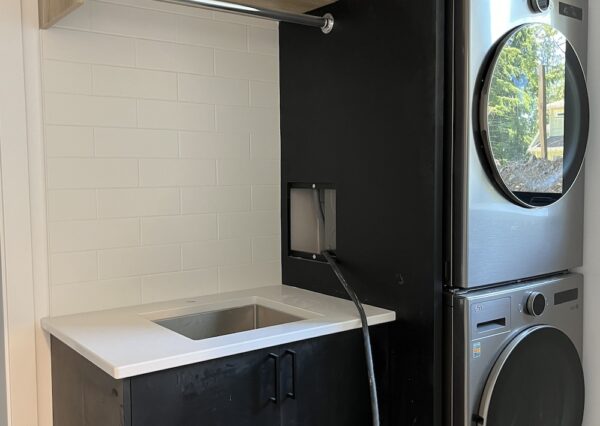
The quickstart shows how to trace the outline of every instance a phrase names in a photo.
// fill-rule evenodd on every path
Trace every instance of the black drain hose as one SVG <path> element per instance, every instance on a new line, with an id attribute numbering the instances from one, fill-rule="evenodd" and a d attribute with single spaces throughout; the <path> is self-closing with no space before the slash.
<path id="1" fill-rule="evenodd" d="M 366 358 L 368 374 L 370 393 L 372 417 L 372 425 L 376 426 L 380 425 L 376 383 L 369 330 L 367 319 L 364 309 L 356 294 L 352 288 L 347 282 L 338 266 L 336 261 L 327 250 L 321 252 L 329 264 L 348 295 L 355 304 L 360 316 L 361 321 L 364 347 Z"/>

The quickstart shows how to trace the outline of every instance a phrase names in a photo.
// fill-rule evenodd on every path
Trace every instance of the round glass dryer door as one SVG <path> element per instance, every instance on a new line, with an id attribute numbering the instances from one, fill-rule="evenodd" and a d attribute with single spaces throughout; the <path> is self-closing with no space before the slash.
<path id="1" fill-rule="evenodd" d="M 484 149 L 490 163 L 492 173 L 499 186 L 512 201 L 526 207 L 539 207 L 549 205 L 559 200 L 572 186 L 582 166 L 588 137 L 589 119 L 589 104 L 584 72 L 575 50 L 563 34 L 548 24 L 528 24 L 515 29 L 500 43 L 485 81 L 480 106 L 480 125 Z"/>
<path id="2" fill-rule="evenodd" d="M 551 326 L 535 326 L 525 331 L 515 338 L 502 353 L 491 371 L 484 390 L 476 423 L 485 426 L 581 426 L 583 419 L 585 392 L 583 371 L 579 355 L 571 340 L 561 331 Z"/>

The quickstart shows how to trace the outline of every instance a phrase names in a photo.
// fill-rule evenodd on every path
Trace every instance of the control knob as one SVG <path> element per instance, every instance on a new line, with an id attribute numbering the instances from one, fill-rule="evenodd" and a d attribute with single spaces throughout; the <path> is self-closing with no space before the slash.
<path id="1" fill-rule="evenodd" d="M 540 316 L 544 313 L 546 306 L 546 300 L 545 296 L 541 293 L 537 292 L 532 292 L 527 299 L 526 308 L 526 312 L 530 315 L 536 317 Z"/>

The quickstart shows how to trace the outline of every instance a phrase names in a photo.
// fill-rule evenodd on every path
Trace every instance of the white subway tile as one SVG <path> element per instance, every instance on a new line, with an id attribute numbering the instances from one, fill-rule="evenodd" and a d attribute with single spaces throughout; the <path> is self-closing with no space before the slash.
<path id="1" fill-rule="evenodd" d="M 187 6 L 172 4 L 154 0 L 100 0 L 106 3 L 112 3 L 120 5 L 127 5 L 140 8 L 147 9 L 169 12 L 170 13 L 181 14 L 189 16 L 211 17 L 212 13 L 209 9 L 193 8 Z"/>
<path id="2" fill-rule="evenodd" d="M 279 52 L 279 43 L 278 30 L 255 27 L 248 27 L 248 42 L 250 52 L 261 53 L 273 55 L 277 55 Z"/>
<path id="3" fill-rule="evenodd" d="M 91 65 L 79 63 L 49 60 L 45 60 L 42 67 L 43 73 L 43 90 L 46 92 L 56 92 L 78 94 L 91 94 Z"/>
<path id="4" fill-rule="evenodd" d="M 251 206 L 251 192 L 249 186 L 231 186 L 229 187 L 204 187 L 182 188 L 181 200 L 182 206 L 182 213 L 186 214 L 193 213 L 199 213 L 249 211 Z"/>
<path id="5" fill-rule="evenodd" d="M 98 215 L 102 218 L 131 217 L 145 216 L 168 215 L 179 214 L 179 207 L 180 201 L 179 194 L 179 190 L 175 188 L 152 189 L 120 189 L 98 190 Z"/>
<path id="6" fill-rule="evenodd" d="M 92 157 L 94 153 L 93 138 L 93 129 L 88 127 L 53 126 L 46 126 L 45 133 L 45 143 L 46 155 L 49 157 Z"/>
<path id="7" fill-rule="evenodd" d="M 215 160 L 149 160 L 140 160 L 140 185 L 148 187 L 181 186 L 189 186 L 212 185 L 216 184 L 216 164 Z"/>
<path id="8" fill-rule="evenodd" d="M 215 20 L 220 21 L 236 23 L 246 25 L 271 29 L 278 29 L 278 22 L 259 18 L 255 18 L 251 17 L 228 12 L 224 12 L 214 11 L 213 14 Z"/>
<path id="9" fill-rule="evenodd" d="M 138 104 L 139 110 L 139 127 L 153 129 L 167 129 L 190 130 L 215 130 L 215 111 L 213 105 L 162 101 L 140 100 Z"/>
<path id="10" fill-rule="evenodd" d="M 147 245 L 164 244 L 185 242 L 209 240 L 217 238 L 217 219 L 215 214 L 205 214 L 202 215 L 168 216 L 144 218 L 141 219 L 142 238 L 142 244 Z"/>
<path id="11" fill-rule="evenodd" d="M 140 241 L 139 228 L 139 219 L 118 219 L 116 220 L 96 220 L 76 221 L 54 222 L 48 224 L 49 232 L 49 246 L 51 252 L 81 251 L 108 248 L 125 247 L 138 245 Z"/>
<path id="12" fill-rule="evenodd" d="M 281 257 L 281 241 L 280 236 L 270 236 L 268 237 L 254 237 L 252 240 L 252 253 L 253 263 L 267 262 L 271 262 L 279 261 Z"/>
<path id="13" fill-rule="evenodd" d="M 136 63 L 138 67 L 149 68 L 161 70 L 210 75 L 214 74 L 214 50 L 209 48 L 171 43 L 145 40 L 136 40 Z"/>
<path id="14" fill-rule="evenodd" d="M 224 292 L 242 290 L 258 287 L 274 285 L 280 285 L 282 281 L 280 262 L 263 262 L 250 265 L 235 266 L 229 267 L 219 267 L 220 277 L 220 291 Z"/>
<path id="15" fill-rule="evenodd" d="M 57 191 L 51 190 L 47 192 L 47 205 L 48 203 L 47 217 L 49 221 L 87 219 L 96 219 L 96 195 L 94 190 L 59 190 Z"/>
<path id="16" fill-rule="evenodd" d="M 250 150 L 249 134 L 240 132 L 220 133 L 198 132 L 179 132 L 180 154 L 182 158 L 215 159 L 248 159 Z"/>
<path id="17" fill-rule="evenodd" d="M 184 270 L 191 269 L 206 268 L 214 266 L 222 266 L 231 265 L 248 264 L 252 262 L 252 249 L 250 239 L 230 239 L 228 240 L 222 240 L 188 243 L 182 245 L 183 267 Z"/>
<path id="18" fill-rule="evenodd" d="M 279 162 L 272 160 L 218 160 L 218 181 L 220 185 L 253 184 L 276 185 L 279 181 L 279 172 L 280 166 Z"/>
<path id="19" fill-rule="evenodd" d="M 55 316 L 122 307 L 141 303 L 141 280 L 138 276 L 134 278 L 67 284 L 52 287 L 51 294 L 51 314 Z"/>
<path id="20" fill-rule="evenodd" d="M 88 126 L 136 127 L 136 101 L 132 99 L 116 98 L 80 95 L 49 93 L 45 95 L 45 119 L 47 124 L 81 125 Z"/>
<path id="21" fill-rule="evenodd" d="M 92 29 L 96 31 L 129 36 L 147 38 L 153 38 L 163 40 L 175 40 L 177 27 L 176 16 L 166 13 L 145 9 L 136 8 L 108 3 L 93 2 L 92 6 L 91 21 Z"/>
<path id="22" fill-rule="evenodd" d="M 239 50 L 246 49 L 247 41 L 246 28 L 242 25 L 199 18 L 184 16 L 178 16 L 177 41 L 185 43 L 214 47 Z"/>
<path id="23" fill-rule="evenodd" d="M 275 56 L 252 53 L 248 53 L 220 50 L 215 50 L 215 69 L 218 76 L 256 80 L 269 81 L 278 81 L 279 66 L 277 57 Z"/>
<path id="24" fill-rule="evenodd" d="M 143 303 L 147 303 L 178 299 L 189 298 L 218 292 L 218 268 L 172 273 L 143 277 L 142 282 L 142 299 Z"/>
<path id="25" fill-rule="evenodd" d="M 260 185 L 252 185 L 252 210 L 275 210 L 280 208 L 280 186 L 276 185 L 268 185 L 264 186 Z"/>
<path id="26" fill-rule="evenodd" d="M 50 272 L 50 280 L 52 284 L 61 284 L 77 282 L 93 281 L 98 279 L 97 251 L 86 251 L 84 252 L 78 252 L 54 254 L 50 258 L 50 262 L 49 266 Z"/>
<path id="27" fill-rule="evenodd" d="M 90 1 L 85 1 L 85 2 L 62 18 L 57 22 L 56 22 L 52 28 L 59 28 L 74 29 L 89 30 L 91 27 L 91 6 Z"/>
<path id="28" fill-rule="evenodd" d="M 178 155 L 178 136 L 176 131 L 166 130 L 132 129 L 118 128 L 96 128 L 94 131 L 95 151 L 96 157 L 117 157 L 150 158 L 154 157 L 163 158 L 176 158 Z"/>
<path id="29" fill-rule="evenodd" d="M 276 83 L 267 82 L 251 81 L 250 84 L 250 106 L 277 108 L 279 105 L 279 89 Z"/>
<path id="30" fill-rule="evenodd" d="M 281 145 L 279 132 L 255 132 L 251 134 L 251 159 L 275 159 L 280 160 L 281 156 Z"/>
<path id="31" fill-rule="evenodd" d="M 214 77 L 210 77 L 186 74 L 180 74 L 178 84 L 179 100 L 183 101 L 215 104 L 234 105 L 249 105 L 249 84 L 247 80 L 229 79 Z"/>
<path id="32" fill-rule="evenodd" d="M 137 186 L 138 180 L 138 165 L 136 160 L 116 159 L 61 159 L 47 159 L 47 184 L 49 189 L 71 189 L 84 188 L 115 187 L 126 187 Z"/>
<path id="33" fill-rule="evenodd" d="M 226 239 L 250 237 L 261 236 L 275 236 L 280 234 L 280 214 L 277 209 L 276 211 L 259 211 L 236 213 L 223 213 L 218 215 L 219 221 L 219 239 Z"/>
<path id="34" fill-rule="evenodd" d="M 264 108 L 254 108 L 238 106 L 226 106 L 216 105 L 216 116 L 217 130 L 221 132 L 232 131 L 245 132 L 276 132 L 279 128 L 279 118 L 278 109 Z"/>
<path id="35" fill-rule="evenodd" d="M 135 62 L 135 49 L 134 40 L 129 38 L 94 33 L 53 28 L 42 32 L 43 54 L 43 58 L 57 59 L 78 62 L 112 65 L 133 66 Z"/>
<path id="36" fill-rule="evenodd" d="M 127 97 L 173 100 L 177 100 L 177 74 L 168 72 L 144 70 L 98 65 L 93 65 L 93 91 L 95 95 Z"/>
<path id="37" fill-rule="evenodd" d="M 122 277 L 151 274 L 166 272 L 173 272 L 179 270 L 181 265 L 181 258 L 180 247 L 176 245 L 168 246 L 138 247 L 121 249 L 103 250 L 98 253 L 99 271 L 99 275 L 101 279 Z"/>

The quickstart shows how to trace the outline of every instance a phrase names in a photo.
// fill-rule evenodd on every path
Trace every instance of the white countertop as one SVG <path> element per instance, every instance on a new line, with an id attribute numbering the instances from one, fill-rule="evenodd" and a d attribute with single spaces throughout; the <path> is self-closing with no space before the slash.
<path id="1" fill-rule="evenodd" d="M 41 327 L 116 379 L 124 378 L 292 342 L 360 328 L 358 313 L 353 302 L 285 285 L 265 287 L 247 290 L 123 308 L 43 319 Z M 151 321 L 161 319 L 246 305 L 259 304 L 305 318 L 299 321 L 199 340 L 193 340 L 161 326 Z M 364 305 L 369 325 L 374 325 L 394 321 L 396 312 Z"/>

